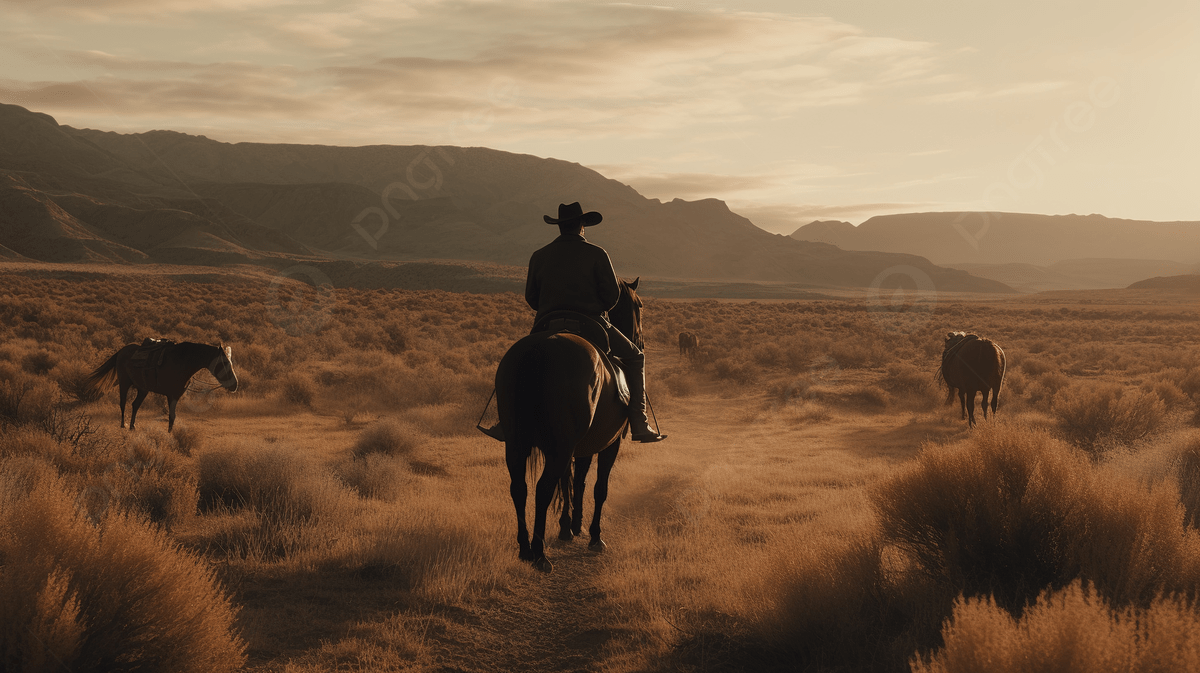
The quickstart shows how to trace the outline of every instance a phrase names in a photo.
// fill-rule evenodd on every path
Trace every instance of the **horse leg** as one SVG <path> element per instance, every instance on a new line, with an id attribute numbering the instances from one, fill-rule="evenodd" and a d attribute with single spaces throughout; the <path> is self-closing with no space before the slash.
<path id="1" fill-rule="evenodd" d="M 974 414 L 974 410 L 976 391 L 970 391 L 969 398 L 967 401 L 967 407 L 969 414 L 969 428 L 974 428 L 976 425 Z"/>
<path id="2" fill-rule="evenodd" d="M 560 527 L 558 537 L 559 541 L 569 541 L 573 540 L 573 535 L 570 528 L 572 517 L 573 495 L 571 470 L 566 470 L 560 479 L 559 490 L 562 499 L 559 523 Z"/>
<path id="3" fill-rule="evenodd" d="M 519 559 L 526 561 L 534 560 L 531 550 L 525 515 L 527 495 L 527 486 L 525 476 L 526 463 L 528 456 L 528 451 L 522 451 L 510 445 L 506 445 L 506 460 L 510 478 L 510 491 L 517 517 L 518 526 L 517 539 L 519 547 Z"/>
<path id="4" fill-rule="evenodd" d="M 992 390 L 991 404 L 992 412 L 993 419 L 996 415 L 998 402 L 998 397 L 1000 393 L 1000 389 L 1001 388 L 997 387 Z"/>
<path id="5" fill-rule="evenodd" d="M 173 426 L 176 416 L 176 406 L 179 399 L 178 397 L 168 397 L 169 415 L 168 433 L 173 432 Z"/>
<path id="6" fill-rule="evenodd" d="M 147 395 L 148 391 L 141 390 L 139 389 L 137 394 L 132 403 L 129 427 L 130 431 L 134 429 L 136 415 L 139 409 Z"/>
<path id="7" fill-rule="evenodd" d="M 571 523 L 571 531 L 573 535 L 578 536 L 582 534 L 582 508 L 587 475 L 590 470 L 593 456 L 589 455 L 583 458 L 576 458 L 575 463 L 574 483 L 572 492 L 573 508 Z"/>
<path id="8" fill-rule="evenodd" d="M 966 395 L 964 391 L 960 389 L 959 391 L 959 395 L 961 411 L 961 419 L 965 420 L 968 418 L 966 402 Z"/>
<path id="9" fill-rule="evenodd" d="M 602 552 L 606 549 L 606 545 L 601 538 L 601 529 L 600 522 L 603 505 L 607 497 L 609 477 L 620 447 L 620 438 L 617 441 L 599 454 L 597 469 L 597 479 L 594 490 L 594 511 L 592 521 L 589 530 L 590 536 L 589 549 L 598 552 Z"/>
<path id="10" fill-rule="evenodd" d="M 554 568 L 545 556 L 545 534 L 547 511 L 564 474 L 569 466 L 573 456 L 570 451 L 560 449 L 555 452 L 553 448 L 549 451 L 543 450 L 545 461 L 543 472 L 535 485 L 535 520 L 530 546 L 535 568 L 544 572 L 551 572 Z"/>
<path id="11" fill-rule="evenodd" d="M 981 408 L 985 422 L 988 418 L 988 405 L 990 389 L 985 389 L 981 391 L 982 396 L 981 403 Z"/>
<path id="12" fill-rule="evenodd" d="M 125 411 L 128 392 L 131 385 L 127 382 L 119 382 L 119 400 L 121 412 L 121 428 L 126 428 L 125 419 Z"/>

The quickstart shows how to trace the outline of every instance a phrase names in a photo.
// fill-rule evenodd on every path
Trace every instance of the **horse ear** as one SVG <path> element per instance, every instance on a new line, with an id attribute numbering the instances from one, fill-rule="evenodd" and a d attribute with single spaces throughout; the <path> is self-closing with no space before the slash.
<path id="1" fill-rule="evenodd" d="M 636 291 L 641 277 L 636 277 L 633 281 L 628 283 L 629 289 Z"/>

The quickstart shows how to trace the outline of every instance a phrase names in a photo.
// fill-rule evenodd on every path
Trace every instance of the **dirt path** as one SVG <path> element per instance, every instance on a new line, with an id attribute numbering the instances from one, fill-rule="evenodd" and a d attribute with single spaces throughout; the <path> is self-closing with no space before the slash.
<path id="1" fill-rule="evenodd" d="M 604 518 L 608 555 L 588 552 L 586 535 L 564 544 L 556 540 L 557 516 L 550 515 L 548 554 L 555 568 L 549 575 L 522 566 L 486 597 L 450 606 L 407 601 L 385 581 L 351 577 L 313 577 L 305 587 L 289 580 L 243 592 L 244 607 L 263 621 L 288 623 L 262 631 L 270 637 L 258 639 L 255 666 L 274 671 L 328 641 L 357 633 L 355 623 L 379 624 L 398 614 L 411 627 L 427 625 L 420 665 L 424 670 L 474 672 L 509 671 L 596 671 L 606 666 L 605 659 L 649 636 L 632 624 L 626 630 L 614 613 L 623 603 L 603 581 L 607 569 L 620 567 L 636 543 L 633 529 L 650 527 L 664 534 L 685 536 L 672 528 L 697 526 L 707 517 L 745 518 L 751 528 L 760 511 L 727 512 L 731 506 L 754 507 L 720 491 L 742 474 L 766 480 L 773 490 L 794 490 L 813 503 L 794 517 L 801 522 L 843 505 L 842 495 L 878 470 L 876 466 L 908 457 L 919 441 L 954 430 L 957 426 L 908 422 L 886 415 L 835 418 L 818 422 L 795 423 L 761 398 L 726 398 L 709 392 L 671 403 L 660 416 L 672 437 L 660 445 L 624 445 L 615 467 Z M 305 436 L 324 438 L 313 447 L 328 459 L 343 453 L 357 435 L 339 419 L 302 414 L 290 416 L 248 416 L 235 424 L 209 425 L 214 435 L 235 439 Z M 322 605 L 323 618 L 280 619 L 281 604 Z M 495 507 L 505 509 L 505 537 L 514 529 L 509 501 L 497 475 Z M 584 522 L 590 521 L 595 473 L 592 469 L 584 502 Z M 747 533 L 744 544 L 759 544 L 755 534 Z M 729 524 L 730 534 L 743 530 L 742 523 Z M 502 471 L 499 465 L 476 469 Z"/>
<path id="2" fill-rule="evenodd" d="M 611 628 L 615 606 L 600 583 L 602 571 L 618 552 L 599 554 L 588 551 L 586 529 L 593 510 L 594 465 L 587 482 L 584 504 L 584 535 L 564 544 L 553 537 L 558 529 L 557 516 L 551 512 L 546 528 L 551 543 L 546 553 L 555 566 L 550 575 L 528 570 L 491 597 L 470 607 L 470 617 L 460 620 L 461 629 L 435 635 L 435 670 L 472 672 L 495 671 L 597 671 L 604 665 L 609 641 L 619 642 L 634 634 L 628 630 Z M 658 445 L 623 444 L 614 472 L 604 516 L 605 539 L 615 549 L 630 542 L 621 536 L 630 516 L 659 520 L 671 515 L 682 504 L 681 492 L 702 482 L 705 471 L 734 462 L 747 444 L 770 443 L 772 434 L 763 430 L 737 444 L 711 439 L 728 433 L 729 420 L 716 412 L 730 409 L 730 401 L 712 397 L 697 398 L 675 410 L 680 414 L 669 423 L 670 439 Z M 665 462 L 678 466 L 681 474 L 669 483 L 640 474 L 640 468 Z"/>
<path id="3" fill-rule="evenodd" d="M 551 552 L 555 565 L 554 573 L 546 574 L 530 570 L 492 597 L 476 605 L 462 631 L 443 634 L 434 648 L 435 670 L 472 672 L 513 671 L 591 671 L 600 658 L 602 648 L 611 636 L 610 632 L 595 627 L 601 620 L 605 596 L 594 581 L 604 557 L 587 551 L 586 538 L 552 546 Z"/>

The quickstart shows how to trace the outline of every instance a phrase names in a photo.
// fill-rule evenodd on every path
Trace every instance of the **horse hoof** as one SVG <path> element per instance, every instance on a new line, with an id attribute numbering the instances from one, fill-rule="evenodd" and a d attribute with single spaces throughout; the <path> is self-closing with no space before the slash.
<path id="1" fill-rule="evenodd" d="M 558 538 L 560 541 L 569 542 L 573 540 L 574 536 L 571 531 L 567 530 L 561 530 L 558 535 Z"/>
<path id="2" fill-rule="evenodd" d="M 578 537 L 582 537 L 582 533 L 581 526 L 577 527 L 573 527 L 571 530 L 574 536 Z"/>
<path id="3" fill-rule="evenodd" d="M 533 567 L 537 570 L 544 573 L 551 573 L 553 570 L 553 564 L 544 556 L 541 557 L 533 562 Z"/>
<path id="4" fill-rule="evenodd" d="M 591 551 L 597 553 L 602 553 L 607 550 L 607 546 L 602 539 L 598 539 L 594 541 L 589 543 L 588 548 Z"/>
<path id="5" fill-rule="evenodd" d="M 535 559 L 531 550 L 527 549 L 523 549 L 519 551 L 519 559 L 522 561 L 533 562 Z"/>

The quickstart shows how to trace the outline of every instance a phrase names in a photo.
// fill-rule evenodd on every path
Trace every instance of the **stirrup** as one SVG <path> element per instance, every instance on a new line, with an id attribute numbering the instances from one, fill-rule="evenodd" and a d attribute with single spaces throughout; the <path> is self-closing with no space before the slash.
<path id="1" fill-rule="evenodd" d="M 506 441 L 501 424 L 498 423 L 489 428 L 485 428 L 481 425 L 477 425 L 477 428 L 484 434 L 492 438 L 502 442 Z"/>
<path id="2" fill-rule="evenodd" d="M 643 443 L 652 443 L 661 441 L 667 438 L 667 435 L 656 432 L 652 429 L 648 429 L 647 433 L 641 434 L 631 432 L 631 439 L 636 442 Z"/>

